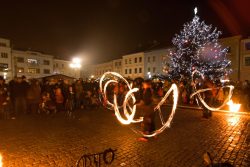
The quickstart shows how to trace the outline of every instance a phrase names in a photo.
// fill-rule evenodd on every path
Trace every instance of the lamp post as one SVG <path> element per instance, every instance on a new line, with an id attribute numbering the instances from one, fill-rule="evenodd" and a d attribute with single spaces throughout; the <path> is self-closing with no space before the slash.
<path id="1" fill-rule="evenodd" d="M 77 57 L 76 57 L 72 59 L 72 63 L 69 64 L 70 68 L 74 69 L 75 73 L 75 79 L 76 77 L 76 70 L 81 68 L 81 59 Z"/>

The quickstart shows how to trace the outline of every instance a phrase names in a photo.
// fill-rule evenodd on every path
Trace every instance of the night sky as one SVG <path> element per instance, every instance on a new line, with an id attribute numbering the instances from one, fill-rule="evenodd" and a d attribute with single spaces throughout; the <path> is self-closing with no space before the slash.
<path id="1" fill-rule="evenodd" d="M 246 0 L 143 0 L 84 0 L 80 1 L 68 0 L 9 0 L 1 2 L 0 19 L 0 37 L 11 39 L 13 48 L 17 49 L 39 51 L 53 55 L 59 58 L 70 60 L 74 55 L 81 54 L 83 60 L 87 63 L 97 63 L 111 60 L 135 51 L 147 49 L 154 45 L 158 47 L 166 47 L 171 45 L 171 39 L 181 30 L 184 23 L 192 20 L 194 7 L 198 6 L 198 14 L 203 21 L 207 24 L 211 24 L 223 32 L 223 37 L 241 34 L 245 36 L 250 36 L 250 16 L 249 11 L 250 1 Z"/>

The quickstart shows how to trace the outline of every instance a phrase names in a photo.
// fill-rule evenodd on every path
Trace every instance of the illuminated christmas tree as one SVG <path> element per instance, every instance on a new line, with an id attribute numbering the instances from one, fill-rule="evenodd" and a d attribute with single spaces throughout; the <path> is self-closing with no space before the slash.
<path id="1" fill-rule="evenodd" d="M 205 25 L 204 21 L 200 21 L 200 19 L 197 15 L 197 8 L 195 8 L 195 15 L 192 21 L 185 24 L 183 30 L 180 31 L 180 34 L 176 34 L 172 41 L 175 48 L 170 54 L 171 59 L 168 65 L 168 72 L 171 79 L 182 80 L 190 81 L 194 70 L 198 71 L 208 78 L 212 80 L 218 80 L 222 77 L 228 75 L 231 71 L 230 66 L 231 62 L 227 59 L 226 55 L 229 49 L 223 47 L 218 43 L 218 39 L 221 34 L 221 32 L 216 29 L 212 29 L 212 25 Z"/>

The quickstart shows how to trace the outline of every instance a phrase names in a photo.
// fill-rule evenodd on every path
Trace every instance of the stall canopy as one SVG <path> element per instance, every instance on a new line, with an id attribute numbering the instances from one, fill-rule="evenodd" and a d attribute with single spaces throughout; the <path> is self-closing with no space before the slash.
<path id="1" fill-rule="evenodd" d="M 76 78 L 61 74 L 53 74 L 55 75 L 51 75 L 39 78 L 37 79 L 44 81 L 49 80 L 53 80 L 51 79 L 56 80 L 68 80 L 72 82 L 76 79 Z"/>

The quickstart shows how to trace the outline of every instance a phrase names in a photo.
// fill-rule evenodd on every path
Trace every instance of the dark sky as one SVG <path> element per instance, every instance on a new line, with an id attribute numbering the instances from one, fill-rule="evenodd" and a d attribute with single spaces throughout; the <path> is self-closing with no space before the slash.
<path id="1" fill-rule="evenodd" d="M 55 55 L 59 58 L 69 59 L 76 54 L 81 53 L 85 62 L 99 62 L 108 61 L 139 49 L 150 47 L 153 43 L 159 46 L 169 46 L 174 35 L 180 31 L 184 23 L 192 20 L 194 7 L 198 6 L 198 13 L 201 19 L 222 31 L 224 36 L 242 34 L 246 36 L 250 34 L 250 15 L 248 11 L 250 4 L 248 0 L 83 0 L 79 1 L 69 0 L 9 0 L 1 2 L 0 19 L 0 37 L 11 39 L 14 48 L 19 49 L 29 49 L 43 52 Z"/>

